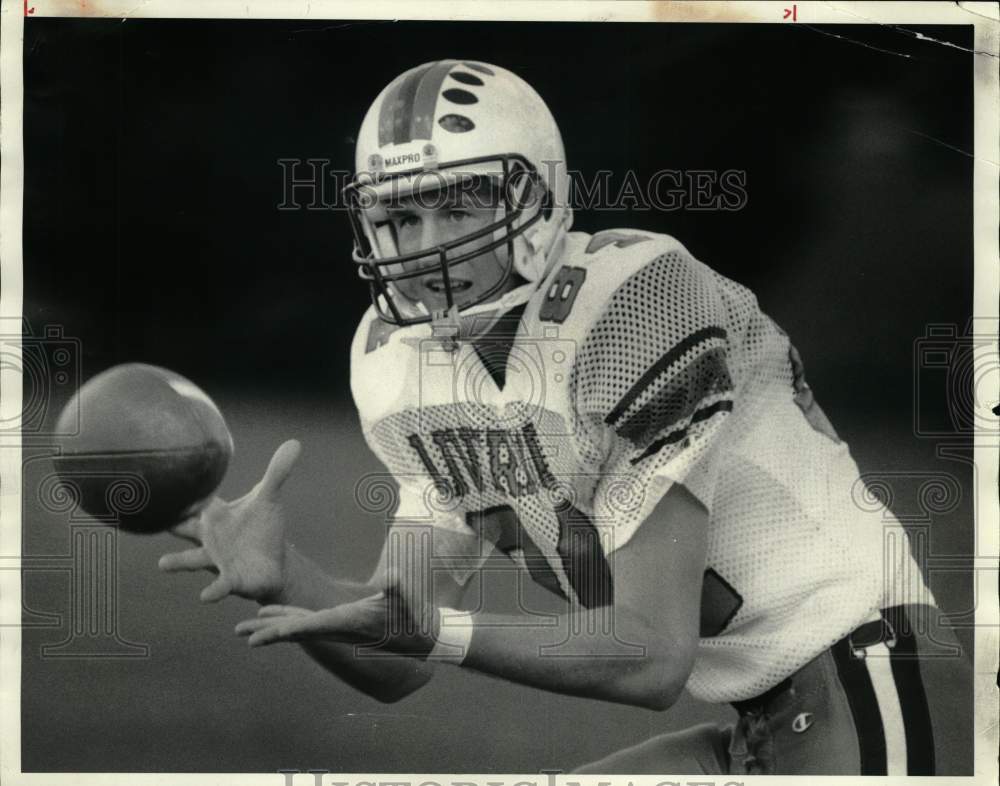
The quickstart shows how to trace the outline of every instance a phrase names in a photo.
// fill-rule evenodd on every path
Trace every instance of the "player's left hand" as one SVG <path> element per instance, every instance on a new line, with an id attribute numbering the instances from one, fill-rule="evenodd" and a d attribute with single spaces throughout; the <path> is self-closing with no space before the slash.
<path id="1" fill-rule="evenodd" d="M 426 655 L 434 647 L 436 627 L 439 623 L 437 610 L 429 605 L 416 614 L 395 586 L 356 601 L 315 612 L 292 606 L 270 605 L 260 609 L 257 617 L 239 623 L 236 627 L 236 634 L 249 637 L 248 644 L 254 647 L 285 642 L 327 641 L 365 645 L 412 655 Z"/>

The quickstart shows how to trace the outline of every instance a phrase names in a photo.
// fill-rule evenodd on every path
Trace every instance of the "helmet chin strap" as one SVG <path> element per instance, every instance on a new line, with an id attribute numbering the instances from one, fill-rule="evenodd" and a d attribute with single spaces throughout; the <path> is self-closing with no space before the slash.
<path id="1" fill-rule="evenodd" d="M 431 322 L 432 337 L 440 341 L 442 347 L 450 351 L 456 351 L 458 343 L 461 334 L 462 321 L 457 304 L 448 308 L 433 312 L 433 318 Z"/>
<path id="2" fill-rule="evenodd" d="M 488 333 L 507 312 L 528 300 L 535 289 L 535 283 L 528 282 L 508 292 L 498 299 L 470 307 L 460 313 L 457 306 L 435 312 L 431 325 L 432 335 L 441 341 L 444 348 L 453 351 L 457 348 L 459 340 L 469 340 Z"/>

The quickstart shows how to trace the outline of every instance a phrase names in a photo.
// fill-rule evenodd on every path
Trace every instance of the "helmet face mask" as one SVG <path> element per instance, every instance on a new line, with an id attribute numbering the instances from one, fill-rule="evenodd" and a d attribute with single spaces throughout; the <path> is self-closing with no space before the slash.
<path id="1" fill-rule="evenodd" d="M 355 179 L 343 190 L 354 235 L 354 260 L 360 277 L 368 282 L 376 312 L 382 320 L 402 326 L 437 321 L 446 312 L 450 318 L 481 305 L 477 312 L 521 283 L 541 281 L 554 259 L 573 218 L 568 205 L 568 179 L 561 137 L 547 106 L 529 85 L 507 70 L 484 63 L 447 60 L 417 66 L 396 78 L 377 97 L 358 132 Z M 442 216 L 455 198 L 479 200 L 466 213 L 473 219 L 449 225 Z M 407 211 L 434 225 L 399 223 Z M 510 306 L 520 293 L 505 301 Z M 492 201 L 482 204 L 484 192 Z"/>
<path id="2" fill-rule="evenodd" d="M 523 157 L 513 154 L 455 162 L 439 170 L 409 170 L 386 176 L 375 172 L 360 173 L 344 191 L 355 239 L 354 260 L 361 278 L 369 282 L 373 303 L 380 318 L 399 326 L 433 321 L 442 311 L 463 310 L 491 301 L 507 289 L 514 271 L 515 240 L 544 217 L 549 195 L 536 170 Z M 447 208 L 456 202 L 494 213 L 492 221 L 465 234 L 426 248 L 402 248 L 391 214 L 402 200 L 412 201 L 429 210 Z M 421 279 L 437 282 L 442 295 L 429 308 L 415 292 Z M 483 266 L 472 263 L 490 257 L 496 262 L 496 277 L 484 281 Z M 469 273 L 474 266 L 480 272 L 470 287 Z M 456 272 L 464 275 L 456 280 Z"/>

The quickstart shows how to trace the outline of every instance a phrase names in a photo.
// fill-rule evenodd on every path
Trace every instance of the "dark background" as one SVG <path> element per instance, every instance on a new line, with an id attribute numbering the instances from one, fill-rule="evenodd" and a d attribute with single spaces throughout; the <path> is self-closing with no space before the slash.
<path id="1" fill-rule="evenodd" d="M 598 211 L 576 216 L 577 230 L 633 226 L 672 234 L 714 269 L 752 288 L 801 350 L 814 391 L 864 472 L 951 473 L 964 496 L 946 515 L 926 516 L 936 554 L 971 554 L 973 477 L 967 464 L 935 457 L 940 440 L 914 435 L 915 343 L 932 323 L 964 326 L 972 311 L 972 55 L 882 27 L 809 28 L 803 25 L 652 25 L 27 19 L 25 27 L 25 314 L 36 334 L 53 324 L 80 340 L 79 372 L 84 379 L 116 363 L 141 360 L 169 367 L 195 380 L 219 402 L 234 433 L 238 452 L 221 492 L 231 498 L 256 482 L 272 450 L 286 437 L 300 437 L 307 452 L 290 486 L 296 543 L 337 574 L 362 579 L 375 561 L 382 533 L 380 517 L 356 509 L 353 483 L 378 467 L 364 446 L 349 397 L 348 343 L 369 296 L 353 272 L 347 219 L 340 211 L 282 211 L 282 158 L 327 158 L 334 169 L 352 169 L 354 137 L 369 103 L 394 75 L 427 60 L 459 56 L 497 63 L 525 77 L 547 101 L 562 128 L 570 166 L 583 172 L 636 170 L 641 183 L 659 169 L 746 170 L 748 205 L 739 212 Z M 151 647 L 147 659 L 42 658 L 40 647 L 67 637 L 70 582 L 60 570 L 26 569 L 22 720 L 24 770 L 271 771 L 281 768 L 345 771 L 526 772 L 575 766 L 668 728 L 729 714 L 686 699 L 666 715 L 542 693 L 454 670 L 399 705 L 382 706 L 329 678 L 293 646 L 249 652 L 230 630 L 255 607 L 237 599 L 207 609 L 196 602 L 203 576 L 166 577 L 156 572 L 156 558 L 175 544 L 169 537 L 119 536 L 119 633 Z M 68 554 L 67 521 L 38 507 L 36 489 L 45 471 L 43 438 L 25 456 L 25 557 Z M 932 576 L 942 607 L 955 612 L 972 608 L 967 578 Z M 948 423 L 943 389 L 931 388 L 922 399 L 926 417 Z M 971 47 L 971 27 L 919 28 L 926 35 Z M 68 391 L 51 389 L 47 417 L 53 417 Z M 41 623 L 43 613 L 62 615 L 54 628 Z"/>

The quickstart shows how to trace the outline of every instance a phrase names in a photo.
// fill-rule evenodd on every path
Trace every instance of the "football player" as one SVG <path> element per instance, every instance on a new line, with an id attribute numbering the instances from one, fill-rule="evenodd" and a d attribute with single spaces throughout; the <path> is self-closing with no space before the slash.
<path id="1" fill-rule="evenodd" d="M 175 530 L 196 547 L 161 559 L 163 569 L 214 569 L 204 600 L 238 594 L 262 602 L 261 614 L 237 627 L 256 646 L 292 640 L 343 680 L 386 702 L 408 695 L 439 671 L 462 667 L 550 691 L 664 710 L 686 689 L 699 699 L 734 706 L 734 722 L 663 735 L 580 769 L 599 773 L 957 774 L 970 771 L 971 711 L 954 677 L 963 668 L 952 637 L 933 626 L 939 616 L 897 521 L 865 492 L 855 463 L 813 397 L 796 350 L 747 289 L 709 269 L 672 237 L 645 231 L 571 232 L 570 184 L 560 132 L 545 103 L 528 84 L 501 66 L 447 59 L 415 67 L 390 83 L 371 106 L 357 138 L 357 177 L 346 190 L 355 237 L 354 260 L 373 297 L 351 347 L 352 388 L 366 440 L 399 485 L 398 505 L 379 565 L 367 584 L 334 579 L 285 543 L 281 485 L 294 466 L 298 444 L 282 445 L 257 489 L 234 503 L 217 500 Z M 501 558 L 565 600 L 564 612 L 554 618 L 459 611 L 464 589 L 487 561 Z"/>

